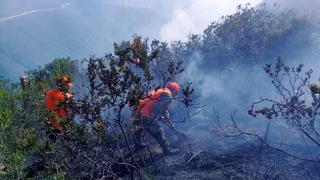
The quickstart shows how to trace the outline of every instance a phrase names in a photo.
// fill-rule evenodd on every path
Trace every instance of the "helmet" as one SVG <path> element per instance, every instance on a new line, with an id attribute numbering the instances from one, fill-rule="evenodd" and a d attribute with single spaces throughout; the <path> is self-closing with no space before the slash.
<path id="1" fill-rule="evenodd" d="M 173 96 L 175 96 L 179 93 L 180 89 L 180 85 L 176 82 L 170 82 L 169 84 L 168 82 L 167 89 L 168 87 L 173 94 Z"/>
<path id="2" fill-rule="evenodd" d="M 20 78 L 20 80 L 27 80 L 28 79 L 26 75 L 21 75 Z"/>
<path id="3" fill-rule="evenodd" d="M 20 83 L 22 88 L 24 89 L 30 85 L 28 78 L 26 75 L 21 75 L 20 78 Z"/>
<path id="4" fill-rule="evenodd" d="M 69 88 L 71 88 L 73 85 L 70 80 L 69 77 L 68 77 L 64 75 L 65 76 L 61 76 L 57 81 L 57 86 L 62 87 L 63 86 Z"/>

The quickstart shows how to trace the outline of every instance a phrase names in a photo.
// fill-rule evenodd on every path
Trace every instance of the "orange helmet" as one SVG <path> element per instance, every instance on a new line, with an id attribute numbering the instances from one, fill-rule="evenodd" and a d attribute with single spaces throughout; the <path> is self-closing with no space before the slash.
<path id="1" fill-rule="evenodd" d="M 67 86 L 69 88 L 73 87 L 73 85 L 70 80 L 69 77 L 68 77 L 64 75 L 65 76 L 61 76 L 57 81 L 57 86 L 61 87 L 62 86 Z"/>
<path id="2" fill-rule="evenodd" d="M 167 89 L 168 87 L 175 97 L 179 92 L 180 90 L 180 85 L 176 82 L 170 82 L 169 84 L 168 82 Z"/>

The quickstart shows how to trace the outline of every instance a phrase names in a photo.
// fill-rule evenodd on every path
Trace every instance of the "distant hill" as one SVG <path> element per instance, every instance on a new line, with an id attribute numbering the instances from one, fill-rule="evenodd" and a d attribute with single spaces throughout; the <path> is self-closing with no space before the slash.
<path id="1" fill-rule="evenodd" d="M 161 2 L 155 1 L 149 4 L 131 4 L 126 5 L 124 0 L 118 3 L 108 3 L 109 1 L 92 0 L 91 2 L 82 0 L 78 1 L 74 0 L 68 1 L 63 0 L 53 1 L 45 1 L 37 0 L 33 1 L 7 0 L 0 1 L 0 76 L 4 76 L 8 78 L 15 79 L 24 71 L 33 69 L 40 65 L 50 62 L 57 57 L 85 58 L 92 54 L 100 56 L 107 52 L 111 51 L 113 42 L 131 38 L 132 35 L 137 34 L 152 38 L 156 37 L 160 28 L 167 20 L 170 16 L 170 4 L 162 5 L 168 1 Z M 138 2 L 145 3 L 143 0 L 139 0 Z"/>

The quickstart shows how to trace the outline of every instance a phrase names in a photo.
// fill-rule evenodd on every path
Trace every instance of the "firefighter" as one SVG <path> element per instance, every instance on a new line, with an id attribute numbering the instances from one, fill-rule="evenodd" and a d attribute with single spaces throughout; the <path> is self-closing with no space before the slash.
<path id="1" fill-rule="evenodd" d="M 20 78 L 20 84 L 22 89 L 25 90 L 30 86 L 30 83 L 27 76 L 25 75 L 21 75 Z"/>
<path id="2" fill-rule="evenodd" d="M 20 78 L 20 84 L 22 91 L 22 97 L 23 107 L 27 109 L 31 107 L 31 105 L 30 107 L 32 100 L 31 102 L 30 92 L 31 84 L 27 76 L 25 75 L 21 75 Z"/>
<path id="3" fill-rule="evenodd" d="M 57 89 L 50 90 L 46 93 L 45 102 L 46 107 L 49 112 L 48 121 L 49 126 L 50 124 L 50 128 L 47 132 L 47 135 L 51 142 L 55 143 L 57 139 L 57 135 L 62 134 L 61 122 L 69 120 L 73 117 L 71 117 L 70 107 L 72 103 L 71 99 L 73 95 L 67 91 L 73 86 L 68 76 L 62 76 L 57 79 Z M 41 157 L 36 157 L 36 161 L 31 164 L 27 169 L 27 177 L 29 178 L 33 177 L 40 171 L 47 169 L 46 164 L 46 159 Z M 45 147 L 45 151 L 49 150 L 49 141 L 47 141 Z"/>
<path id="4" fill-rule="evenodd" d="M 50 112 L 51 113 L 48 118 L 48 122 L 52 127 L 55 130 L 53 131 L 58 133 L 62 131 L 61 122 L 71 119 L 71 115 L 70 108 L 73 94 L 72 94 L 68 92 L 69 90 L 73 85 L 70 80 L 68 76 L 61 76 L 57 81 L 57 89 L 54 89 L 47 92 L 46 99 L 46 106 L 47 108 Z"/>
<path id="5" fill-rule="evenodd" d="M 174 127 L 170 117 L 169 111 L 169 106 L 171 103 L 172 99 L 178 95 L 180 89 L 180 85 L 176 82 L 170 82 L 167 86 L 162 88 L 156 89 L 148 93 L 148 95 L 139 101 L 139 108 L 137 108 L 135 116 L 133 123 L 134 127 L 135 143 L 137 149 L 141 149 L 146 146 L 142 143 L 142 135 L 147 132 L 156 140 L 161 147 L 164 154 L 172 154 L 178 152 L 179 150 L 170 147 L 168 142 L 165 137 L 163 130 L 159 121 L 166 122 L 167 125 L 170 124 L 170 127 Z"/>

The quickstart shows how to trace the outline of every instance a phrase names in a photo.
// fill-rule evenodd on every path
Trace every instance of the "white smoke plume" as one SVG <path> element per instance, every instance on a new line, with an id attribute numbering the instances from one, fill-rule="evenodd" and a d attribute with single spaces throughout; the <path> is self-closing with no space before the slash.
<path id="1" fill-rule="evenodd" d="M 318 0 L 264 0 L 265 3 L 270 5 L 274 5 L 275 4 L 281 9 L 293 10 L 303 16 L 307 16 L 312 19 L 315 20 L 320 20 L 319 10 L 320 6 L 320 1 Z"/>
<path id="2" fill-rule="evenodd" d="M 212 0 L 192 0 L 189 6 L 185 7 L 177 8 L 175 11 L 173 16 L 169 22 L 163 26 L 160 32 L 160 36 L 161 40 L 170 41 L 179 40 L 186 41 L 189 33 L 193 33 L 197 34 L 202 32 L 210 23 L 217 20 L 221 17 L 227 15 L 233 14 L 236 10 L 237 6 L 241 4 L 241 5 L 249 3 L 253 6 L 258 4 L 263 0 L 226 0 L 222 1 Z"/>

